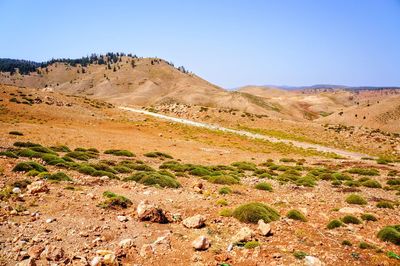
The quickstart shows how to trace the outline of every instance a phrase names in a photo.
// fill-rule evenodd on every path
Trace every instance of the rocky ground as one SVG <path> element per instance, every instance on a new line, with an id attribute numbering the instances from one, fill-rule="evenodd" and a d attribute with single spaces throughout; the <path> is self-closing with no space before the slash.
<path id="1" fill-rule="evenodd" d="M 386 226 L 400 224 L 398 183 L 400 168 L 398 163 L 379 164 L 375 161 L 334 159 L 300 153 L 292 149 L 273 150 L 274 146 L 230 135 L 190 129 L 136 115 L 123 113 L 104 103 L 81 98 L 30 91 L 31 97 L 43 99 L 41 103 L 21 104 L 10 102 L 11 98 L 22 98 L 15 87 L 3 87 L 1 107 L 0 156 L 0 265 L 262 265 L 399 265 L 400 247 L 397 242 L 384 242 L 377 233 Z M 247 220 L 236 214 L 238 206 L 256 202 L 272 207 L 276 214 L 260 219 L 253 209 Z M 32 161 L 46 168 L 36 172 L 16 166 Z M 348 203 L 347 198 L 352 194 L 357 194 L 367 201 L 361 204 Z M 121 149 L 133 152 L 135 156 L 125 152 L 119 156 L 105 151 L 111 149 Z M 329 229 L 328 225 L 334 219 L 342 220 L 339 227 Z M 69 150 L 81 152 L 72 154 L 68 151 L 54 148 L 65 144 Z M 46 104 L 47 96 L 52 97 L 54 104 Z M 366 213 L 373 215 L 378 220 L 366 219 Z M 264 191 L 255 187 L 264 182 Z M 291 210 L 297 210 L 301 215 L 291 215 Z M 147 154 L 155 151 L 161 151 L 167 154 Z M 75 155 L 89 156 L 86 161 Z M 343 217 L 352 215 L 351 223 Z M 89 172 L 88 166 L 99 167 Z"/>

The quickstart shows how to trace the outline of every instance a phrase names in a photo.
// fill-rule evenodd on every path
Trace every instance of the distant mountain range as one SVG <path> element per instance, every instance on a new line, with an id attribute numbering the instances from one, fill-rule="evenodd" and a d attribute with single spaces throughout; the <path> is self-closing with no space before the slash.
<path id="1" fill-rule="evenodd" d="M 271 87 L 278 88 L 286 90 L 332 90 L 336 89 L 353 90 L 375 90 L 392 89 L 396 89 L 396 90 L 400 89 L 400 87 L 392 86 L 348 86 L 344 85 L 324 84 L 314 84 L 316 85 L 306 86 L 288 86 L 282 85 L 283 86 L 272 85 L 262 85 L 265 87 Z"/>

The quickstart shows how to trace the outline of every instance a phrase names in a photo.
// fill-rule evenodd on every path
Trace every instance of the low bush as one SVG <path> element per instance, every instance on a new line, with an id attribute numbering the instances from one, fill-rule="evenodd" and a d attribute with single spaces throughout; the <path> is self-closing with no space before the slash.
<path id="1" fill-rule="evenodd" d="M 377 237 L 381 240 L 386 242 L 390 242 L 396 245 L 399 245 L 400 247 L 400 225 L 394 225 L 390 226 L 387 226 L 382 229 L 378 232 Z"/>
<path id="2" fill-rule="evenodd" d="M 63 172 L 56 172 L 58 173 L 50 174 L 45 176 L 45 179 L 55 181 L 72 181 L 72 179 L 67 175 Z"/>
<path id="3" fill-rule="evenodd" d="M 31 170 L 35 170 L 39 172 L 47 172 L 46 168 L 38 163 L 37 163 L 33 161 L 30 161 L 26 162 L 21 162 L 16 165 L 13 169 L 14 172 L 27 172 Z"/>
<path id="4" fill-rule="evenodd" d="M 362 249 L 369 249 L 374 248 L 374 246 L 366 242 L 363 242 L 363 241 L 359 243 L 359 248 Z"/>
<path id="5" fill-rule="evenodd" d="M 344 173 L 336 172 L 337 173 L 333 173 L 332 176 L 333 179 L 343 181 L 352 180 L 353 178 L 351 176 Z"/>
<path id="6" fill-rule="evenodd" d="M 239 180 L 238 180 L 232 176 L 228 175 L 218 175 L 216 176 L 211 176 L 207 178 L 208 181 L 212 183 L 224 185 L 229 185 L 238 184 L 239 182 Z"/>
<path id="7" fill-rule="evenodd" d="M 233 212 L 231 209 L 224 208 L 226 209 L 222 209 L 219 213 L 220 216 L 227 217 L 231 217 Z"/>
<path id="8" fill-rule="evenodd" d="M 300 259 L 300 260 L 305 258 L 305 257 L 309 255 L 305 252 L 301 251 L 295 251 L 293 254 L 293 255 L 296 259 Z"/>
<path id="9" fill-rule="evenodd" d="M 341 244 L 344 246 L 352 246 L 352 243 L 348 240 L 343 240 Z"/>
<path id="10" fill-rule="evenodd" d="M 57 146 L 51 146 L 50 149 L 55 152 L 71 152 L 71 150 L 69 149 L 70 148 L 64 145 L 59 145 Z"/>
<path id="11" fill-rule="evenodd" d="M 307 220 L 304 214 L 301 212 L 297 210 L 293 209 L 294 210 L 290 210 L 287 214 L 287 218 L 300 221 L 304 222 L 308 221 Z"/>
<path id="12" fill-rule="evenodd" d="M 216 205 L 221 206 L 227 206 L 228 204 L 227 200 L 225 199 L 219 199 L 216 201 Z"/>
<path id="13" fill-rule="evenodd" d="M 76 151 L 76 150 L 72 152 L 68 152 L 65 156 L 82 161 L 88 161 L 90 159 L 96 158 L 99 156 L 95 153 L 86 151 Z"/>
<path id="14" fill-rule="evenodd" d="M 113 209 L 120 208 L 126 208 L 132 205 L 132 202 L 127 198 L 123 196 L 115 194 L 115 193 L 109 191 L 105 191 L 103 194 L 103 197 L 107 198 L 101 203 L 98 206 L 102 208 L 109 208 Z"/>
<path id="15" fill-rule="evenodd" d="M 355 194 L 350 194 L 346 199 L 345 201 L 350 204 L 364 205 L 368 203 L 367 202 L 362 196 Z"/>
<path id="16" fill-rule="evenodd" d="M 124 179 L 124 181 L 133 181 L 146 185 L 151 186 L 168 187 L 173 188 L 177 188 L 181 186 L 179 182 L 174 178 L 168 175 L 162 174 L 158 172 L 140 172 Z"/>
<path id="17" fill-rule="evenodd" d="M 260 190 L 271 191 L 269 192 L 273 191 L 272 185 L 268 183 L 264 182 L 261 182 L 255 185 L 256 190 L 257 189 Z"/>
<path id="18" fill-rule="evenodd" d="M 134 157 L 135 155 L 135 154 L 127 150 L 109 149 L 111 150 L 107 150 L 103 152 L 106 154 L 111 154 L 117 156 Z"/>
<path id="19" fill-rule="evenodd" d="M 387 185 L 393 186 L 400 185 L 400 179 L 391 179 L 387 181 Z"/>
<path id="20" fill-rule="evenodd" d="M 330 221 L 327 226 L 328 229 L 332 229 L 337 228 L 343 226 L 343 223 L 339 220 L 335 219 L 335 220 Z"/>
<path id="21" fill-rule="evenodd" d="M 241 170 L 248 171 L 253 171 L 257 170 L 257 168 L 256 164 L 250 162 L 246 162 L 245 161 L 241 162 L 237 162 L 230 164 L 233 166 Z"/>
<path id="22" fill-rule="evenodd" d="M 265 221 L 263 222 L 269 223 L 269 222 L 278 220 L 280 216 L 278 212 L 274 209 L 264 204 L 255 202 L 251 202 L 253 203 L 249 203 L 241 205 L 234 210 L 232 214 L 235 218 L 242 222 L 249 223 L 256 223 L 261 219 Z"/>
<path id="23" fill-rule="evenodd" d="M 364 186 L 370 188 L 382 188 L 382 186 L 378 181 L 374 180 L 368 180 L 366 181 L 365 181 L 361 184 Z"/>
<path id="24" fill-rule="evenodd" d="M 340 220 L 344 223 L 347 224 L 361 224 L 361 221 L 356 217 L 351 215 L 347 215 L 345 216 Z"/>
<path id="25" fill-rule="evenodd" d="M 296 162 L 296 160 L 291 158 L 282 158 L 278 161 L 287 163 L 292 162 Z"/>
<path id="26" fill-rule="evenodd" d="M 18 158 L 18 157 L 14 152 L 10 151 L 1 151 L 0 154 L 0 156 L 5 156 L 9 158 Z"/>
<path id="27" fill-rule="evenodd" d="M 371 214 L 366 213 L 361 215 L 361 219 L 365 221 L 376 221 L 378 220 L 375 216 Z"/>
<path id="28" fill-rule="evenodd" d="M 248 241 L 250 242 L 246 242 L 244 246 L 244 248 L 249 249 L 253 249 L 261 245 L 260 244 L 258 241 Z"/>
<path id="29" fill-rule="evenodd" d="M 375 176 L 379 175 L 379 171 L 377 169 L 371 168 L 352 168 L 346 171 L 349 173 L 360 175 L 371 176 Z"/>
<path id="30" fill-rule="evenodd" d="M 375 205 L 377 206 L 375 207 L 382 208 L 394 209 L 394 205 L 390 202 L 386 201 L 380 201 Z"/>
<path id="31" fill-rule="evenodd" d="M 13 145 L 17 147 L 26 147 L 24 148 L 35 147 L 40 146 L 42 145 L 30 142 L 15 142 Z"/>
<path id="32" fill-rule="evenodd" d="M 153 152 L 145 153 L 144 156 L 152 158 L 159 158 L 168 159 L 172 159 L 174 158 L 170 155 L 169 154 L 157 151 Z"/>
<path id="33" fill-rule="evenodd" d="M 231 194 L 232 192 L 232 191 L 230 187 L 225 187 L 227 186 L 220 188 L 218 192 L 220 192 L 218 193 L 222 195 Z"/>

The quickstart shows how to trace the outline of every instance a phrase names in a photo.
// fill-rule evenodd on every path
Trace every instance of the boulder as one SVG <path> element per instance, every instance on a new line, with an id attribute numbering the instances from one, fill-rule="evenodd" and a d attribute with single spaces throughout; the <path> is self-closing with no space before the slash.
<path id="1" fill-rule="evenodd" d="M 308 266 L 323 266 L 324 264 L 317 258 L 313 256 L 306 256 L 305 259 L 305 265 Z"/>
<path id="2" fill-rule="evenodd" d="M 160 208 L 152 204 L 149 204 L 147 200 L 145 201 L 141 201 L 137 207 L 138 220 L 143 221 L 149 221 L 157 223 L 165 224 L 166 223 L 173 222 L 172 216 L 166 213 Z"/>
<path id="3" fill-rule="evenodd" d="M 39 259 L 42 252 L 43 252 L 44 248 L 43 246 L 39 245 L 35 245 L 28 249 L 28 254 L 30 257 L 31 258 L 35 259 Z"/>
<path id="4" fill-rule="evenodd" d="M 206 218 L 203 216 L 199 214 L 185 219 L 182 221 L 183 225 L 188 228 L 200 228 L 204 226 L 205 225 L 204 221 L 205 223 Z"/>
<path id="5" fill-rule="evenodd" d="M 234 243 L 239 242 L 246 242 L 250 241 L 253 237 L 254 236 L 254 232 L 248 227 L 242 227 L 238 232 L 232 239 Z"/>
<path id="6" fill-rule="evenodd" d="M 270 234 L 271 230 L 271 229 L 270 225 L 265 223 L 261 218 L 258 222 L 258 230 L 259 230 L 261 235 L 266 236 Z"/>
<path id="7" fill-rule="evenodd" d="M 119 242 L 119 247 L 126 249 L 124 248 L 130 248 L 135 246 L 135 243 L 133 239 L 124 239 Z"/>
<path id="8" fill-rule="evenodd" d="M 208 239 L 204 236 L 199 236 L 199 237 L 195 239 L 192 243 L 193 248 L 196 250 L 206 250 L 210 247 L 210 243 Z"/>
<path id="9" fill-rule="evenodd" d="M 43 193 L 47 193 L 49 190 L 49 189 L 45 183 L 43 182 L 45 181 L 36 181 L 27 186 L 28 193 L 33 194 Z"/>

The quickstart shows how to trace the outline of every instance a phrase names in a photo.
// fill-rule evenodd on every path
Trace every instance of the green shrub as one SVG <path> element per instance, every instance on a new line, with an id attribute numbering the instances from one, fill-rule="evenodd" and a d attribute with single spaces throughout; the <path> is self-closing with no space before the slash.
<path id="1" fill-rule="evenodd" d="M 164 187 L 177 188 L 181 186 L 179 182 L 174 178 L 168 175 L 162 174 L 158 172 L 140 172 L 124 179 L 124 181 L 133 181 L 149 186 L 155 186 Z"/>
<path id="2" fill-rule="evenodd" d="M 296 160 L 291 158 L 282 158 L 278 161 L 283 162 L 287 162 L 285 163 L 292 162 L 296 162 Z"/>
<path id="3" fill-rule="evenodd" d="M 400 260 L 400 255 L 399 255 L 392 251 L 388 251 L 387 254 L 388 257 L 391 258 L 395 259 Z"/>
<path id="4" fill-rule="evenodd" d="M 316 184 L 316 182 L 314 178 L 310 176 L 305 176 L 303 177 L 302 177 L 296 180 L 295 183 L 298 186 L 310 187 L 314 187 Z"/>
<path id="5" fill-rule="evenodd" d="M 377 169 L 371 168 L 352 168 L 346 171 L 353 174 L 369 176 L 375 176 L 379 175 L 379 171 Z"/>
<path id="6" fill-rule="evenodd" d="M 229 185 L 238 184 L 239 182 L 237 179 L 229 175 L 220 175 L 216 176 L 209 176 L 207 180 L 212 183 L 225 185 Z"/>
<path id="7" fill-rule="evenodd" d="M 219 190 L 219 194 L 224 195 L 233 193 L 232 192 L 232 191 L 230 187 L 225 187 L 227 186 L 220 188 Z"/>
<path id="8" fill-rule="evenodd" d="M 18 158 L 18 157 L 14 152 L 10 151 L 1 151 L 0 154 L 0 156 L 5 156 L 9 158 Z"/>
<path id="9" fill-rule="evenodd" d="M 34 151 L 29 148 L 25 149 L 19 150 L 16 152 L 17 156 L 23 157 L 34 158 L 32 157 L 36 157 L 40 154 L 39 153 Z"/>
<path id="10" fill-rule="evenodd" d="M 265 221 L 263 222 L 269 223 L 269 222 L 278 220 L 280 216 L 278 212 L 272 208 L 264 204 L 255 202 L 251 202 L 253 203 L 249 203 L 241 205 L 234 210 L 232 214 L 235 218 L 242 222 L 249 223 L 256 223 L 261 219 Z"/>
<path id="11" fill-rule="evenodd" d="M 346 181 L 342 184 L 349 187 L 359 187 L 361 185 L 360 182 L 352 180 L 347 180 L 349 181 Z"/>
<path id="12" fill-rule="evenodd" d="M 71 150 L 69 149 L 70 148 L 64 145 L 59 145 L 57 146 L 51 146 L 50 149 L 55 152 L 71 152 Z"/>
<path id="13" fill-rule="evenodd" d="M 13 169 L 14 172 L 27 172 L 31 170 L 35 170 L 39 172 L 47 172 L 46 168 L 43 166 L 33 161 L 29 161 L 27 162 L 21 162 L 16 165 Z"/>
<path id="14" fill-rule="evenodd" d="M 62 172 L 57 172 L 57 173 L 49 175 L 45 177 L 47 180 L 60 181 L 72 181 L 72 180 L 69 176 Z"/>
<path id="15" fill-rule="evenodd" d="M 388 158 L 381 157 L 379 158 L 375 161 L 379 164 L 385 164 L 385 165 L 390 163 L 394 163 L 392 162 L 394 161 Z"/>
<path id="16" fill-rule="evenodd" d="M 365 221 L 376 221 L 378 220 L 375 216 L 371 214 L 366 213 L 361 215 L 361 219 Z"/>
<path id="17" fill-rule="evenodd" d="M 219 213 L 220 216 L 227 217 L 231 217 L 233 212 L 231 209 L 224 208 L 226 209 L 222 209 Z"/>
<path id="18" fill-rule="evenodd" d="M 9 134 L 12 135 L 23 136 L 23 133 L 18 131 L 10 131 Z"/>
<path id="19" fill-rule="evenodd" d="M 68 153 L 64 156 L 76 159 L 82 161 L 88 161 L 90 159 L 96 158 L 99 156 L 96 154 L 91 152 L 83 151 L 75 151 L 77 150 Z"/>
<path id="20" fill-rule="evenodd" d="M 230 164 L 233 166 L 241 170 L 248 171 L 253 171 L 257 170 L 256 164 L 250 162 L 246 162 L 244 161 L 242 162 L 237 162 Z"/>
<path id="21" fill-rule="evenodd" d="M 56 155 L 56 153 L 50 149 L 42 146 L 33 146 L 35 147 L 30 147 L 30 149 L 34 151 L 39 153 L 54 154 Z"/>
<path id="22" fill-rule="evenodd" d="M 374 248 L 374 246 L 366 242 L 363 242 L 363 241 L 359 243 L 359 248 L 364 249 L 369 249 Z"/>
<path id="23" fill-rule="evenodd" d="M 193 168 L 188 172 L 192 175 L 197 176 L 203 177 L 201 176 L 208 176 L 212 174 L 206 167 L 202 166 L 196 166 Z"/>
<path id="24" fill-rule="evenodd" d="M 391 203 L 387 201 L 379 201 L 376 205 L 376 207 L 381 208 L 385 208 L 394 209 L 394 205 Z"/>
<path id="25" fill-rule="evenodd" d="M 361 221 L 356 217 L 351 215 L 347 215 L 345 216 L 340 220 L 344 223 L 349 224 L 361 224 Z"/>
<path id="26" fill-rule="evenodd" d="M 27 148 L 40 146 L 42 145 L 30 142 L 15 142 L 13 145 L 17 147 L 23 147 Z"/>
<path id="27" fill-rule="evenodd" d="M 109 191 L 105 191 L 103 194 L 103 196 L 107 199 L 98 205 L 98 206 L 102 208 L 109 208 L 113 209 L 118 208 L 126 208 L 132 205 L 132 202 L 127 198 L 123 196 L 115 194 L 115 193 Z"/>
<path id="28" fill-rule="evenodd" d="M 22 179 L 24 180 L 19 180 L 15 181 L 10 185 L 13 187 L 17 187 L 21 189 L 22 189 L 26 188 L 30 183 L 31 185 L 31 181 L 28 179 Z"/>
<path id="29" fill-rule="evenodd" d="M 261 183 L 256 184 L 255 188 L 259 190 L 260 190 L 271 191 L 269 192 L 273 191 L 272 185 L 268 183 L 264 182 L 259 182 Z"/>
<path id="30" fill-rule="evenodd" d="M 114 166 L 113 169 L 113 170 L 118 172 L 119 173 L 132 173 L 133 171 L 132 169 L 122 165 L 116 165 L 118 166 Z"/>
<path id="31" fill-rule="evenodd" d="M 369 188 L 382 188 L 381 184 L 378 181 L 374 180 L 368 180 L 364 182 L 363 181 L 362 185 Z"/>
<path id="32" fill-rule="evenodd" d="M 299 260 L 306 258 L 304 257 L 308 256 L 308 254 L 302 251 L 295 251 L 293 254 L 293 256 L 297 259 L 301 259 Z"/>
<path id="33" fill-rule="evenodd" d="M 216 201 L 216 205 L 221 206 L 227 206 L 228 204 L 227 200 L 225 199 L 219 199 Z"/>
<path id="34" fill-rule="evenodd" d="M 393 169 L 389 170 L 388 175 L 389 176 L 394 176 L 398 175 L 399 171 L 398 173 L 398 170 Z"/>
<path id="35" fill-rule="evenodd" d="M 398 185 L 400 185 L 400 179 L 391 179 L 387 181 L 387 185 L 393 186 Z"/>
<path id="36" fill-rule="evenodd" d="M 170 155 L 162 152 L 157 151 L 153 152 L 145 153 L 144 156 L 152 158 L 161 158 L 168 159 L 172 159 L 174 158 Z"/>
<path id="37" fill-rule="evenodd" d="M 332 174 L 332 178 L 338 180 L 343 181 L 352 180 L 352 177 L 349 175 L 343 173 L 337 172 Z"/>
<path id="38" fill-rule="evenodd" d="M 330 183 L 334 186 L 339 186 L 343 183 L 339 180 L 335 180 Z"/>
<path id="39" fill-rule="evenodd" d="M 93 175 L 94 172 L 96 172 L 96 169 L 88 165 L 82 164 L 83 165 L 79 165 L 76 169 L 78 172 L 84 174 L 89 175 Z"/>
<path id="40" fill-rule="evenodd" d="M 383 241 L 392 243 L 400 246 L 400 225 L 394 225 L 392 226 L 387 226 L 382 229 L 378 232 L 377 237 Z"/>
<path id="41" fill-rule="evenodd" d="M 250 242 L 246 242 L 244 246 L 244 248 L 249 249 L 253 249 L 261 245 L 260 244 L 258 241 L 248 241 Z"/>
<path id="42" fill-rule="evenodd" d="M 352 243 L 348 240 L 343 240 L 341 244 L 345 246 L 352 246 Z"/>
<path id="43" fill-rule="evenodd" d="M 364 205 L 368 203 L 367 202 L 362 196 L 355 194 L 350 194 L 346 199 L 345 201 L 350 204 Z"/>
<path id="44" fill-rule="evenodd" d="M 287 218 L 300 221 L 304 222 L 308 221 L 307 220 L 303 213 L 297 210 L 293 209 L 294 210 L 290 210 L 287 214 Z"/>
<path id="45" fill-rule="evenodd" d="M 111 150 L 107 150 L 103 153 L 107 154 L 111 154 L 117 156 L 134 157 L 135 155 L 135 154 L 127 150 L 109 149 Z"/>
<path id="46" fill-rule="evenodd" d="M 330 221 L 327 226 L 328 229 L 332 229 L 337 228 L 343 226 L 343 223 L 339 220 L 335 219 L 335 220 Z"/>

